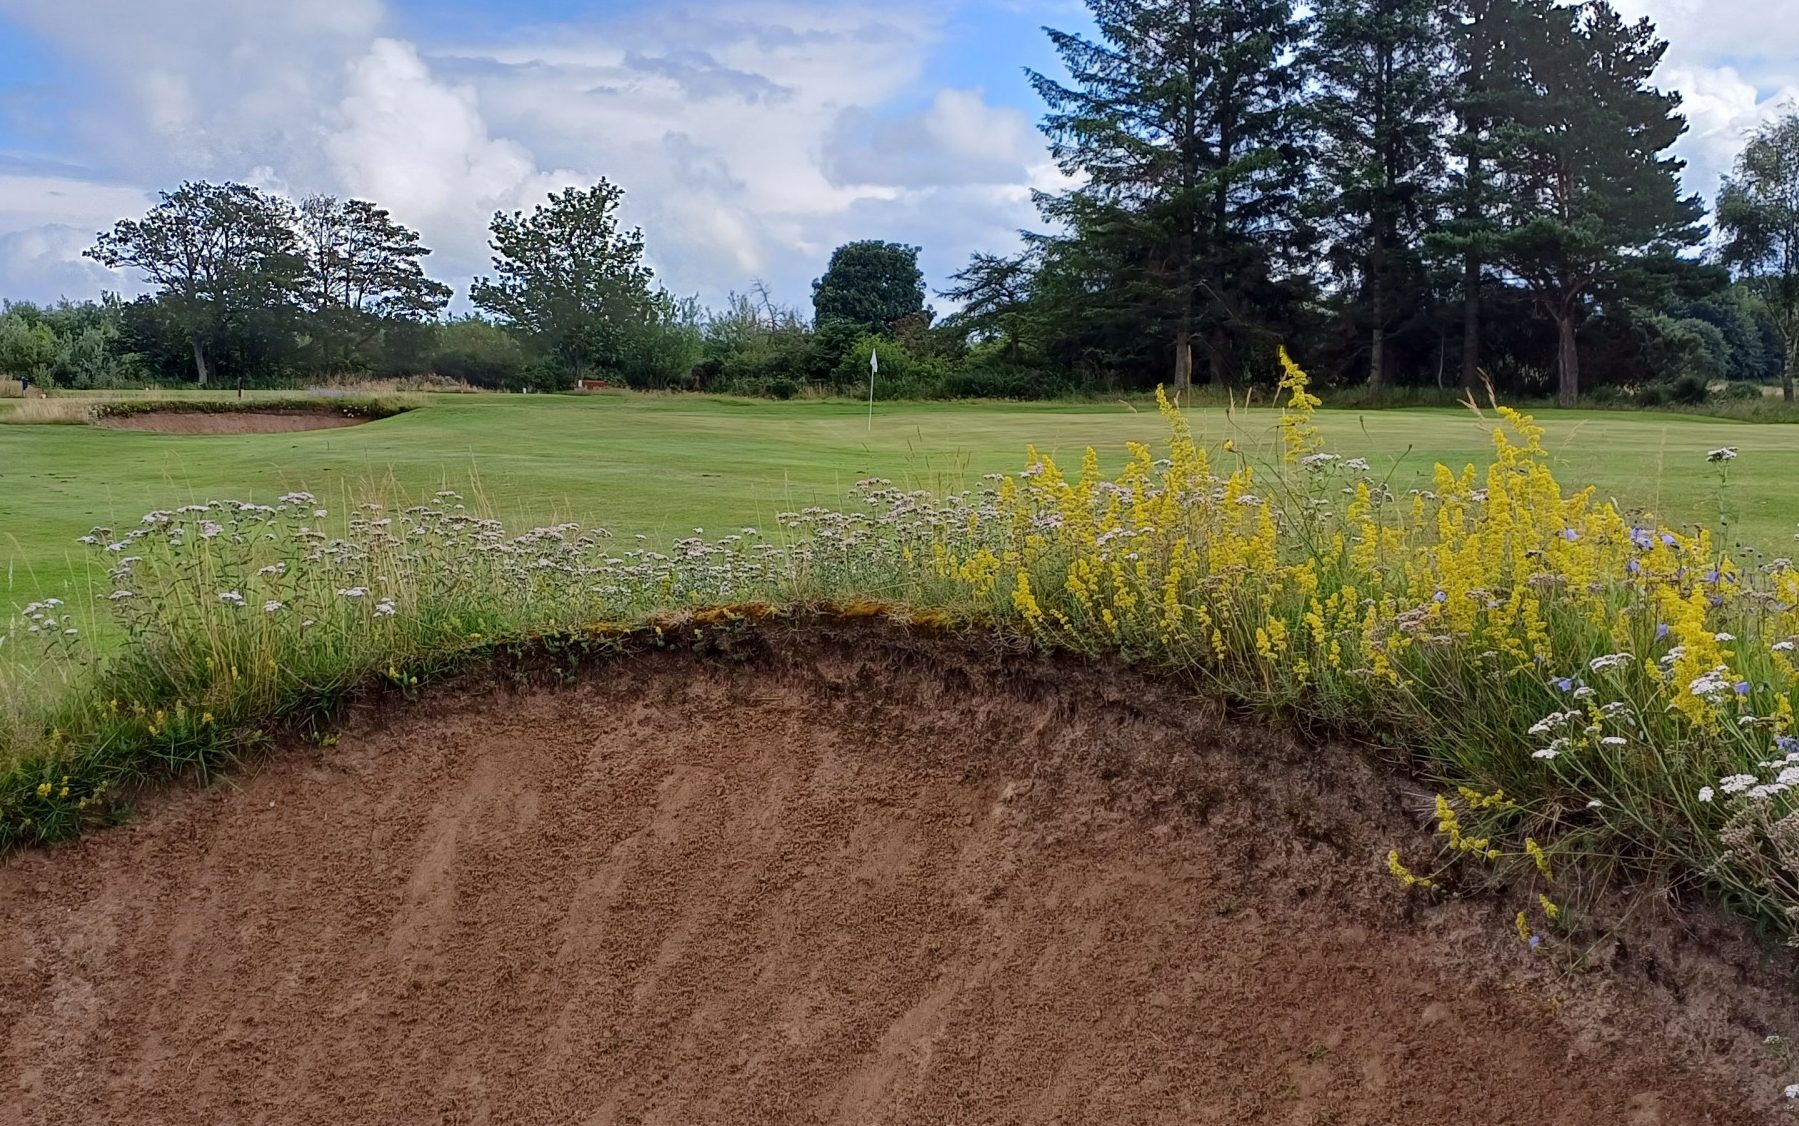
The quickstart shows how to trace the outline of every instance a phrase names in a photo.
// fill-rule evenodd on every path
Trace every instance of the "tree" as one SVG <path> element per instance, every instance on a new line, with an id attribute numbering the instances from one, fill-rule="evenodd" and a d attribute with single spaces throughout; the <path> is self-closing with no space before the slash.
<path id="1" fill-rule="evenodd" d="M 889 332 L 896 321 L 924 310 L 925 283 L 917 262 L 920 248 L 875 240 L 861 240 L 842 245 L 833 252 L 824 275 L 813 283 L 814 323 L 821 326 L 832 319 L 851 323 L 868 332 Z"/>
<path id="2" fill-rule="evenodd" d="M 1191 385 L 1194 340 L 1204 347 L 1213 381 L 1222 381 L 1242 336 L 1252 331 L 1282 257 L 1292 248 L 1301 152 L 1295 143 L 1298 78 L 1289 60 L 1301 31 L 1286 0 L 1086 0 L 1099 34 L 1095 40 L 1051 29 L 1049 38 L 1072 78 L 1068 86 L 1035 72 L 1026 73 L 1051 110 L 1041 125 L 1062 171 L 1085 182 L 1060 196 L 1039 196 L 1044 217 L 1064 225 L 1070 240 L 1101 243 L 1091 261 L 1111 257 L 1126 271 L 1107 288 L 1136 305 L 1136 320 L 1168 341 L 1176 387 Z"/>
<path id="3" fill-rule="evenodd" d="M 1320 140 L 1316 182 L 1323 192 L 1321 212 L 1344 272 L 1360 278 L 1370 332 L 1369 383 L 1378 387 L 1389 381 L 1384 358 L 1394 295 L 1405 273 L 1416 273 L 1418 239 L 1433 218 L 1433 197 L 1442 166 L 1441 122 L 1446 106 L 1446 36 L 1436 0 L 1319 0 L 1312 18 L 1310 43 L 1301 56 L 1303 70 L 1319 85 L 1309 107 Z"/>
<path id="4" fill-rule="evenodd" d="M 1647 19 L 1626 24 L 1604 0 L 1592 0 L 1578 7 L 1541 9 L 1516 41 L 1537 96 L 1518 103 L 1512 140 L 1498 156 L 1499 197 L 1507 201 L 1505 224 L 1494 240 L 1493 258 L 1523 282 L 1557 327 L 1558 403 L 1574 406 L 1579 390 L 1578 328 L 1592 299 L 1629 295 L 1629 285 L 1656 274 L 1656 261 L 1701 239 L 1699 198 L 1681 196 L 1678 175 L 1684 163 L 1664 154 L 1686 129 L 1678 94 L 1664 94 L 1649 84 L 1666 48 Z"/>
<path id="5" fill-rule="evenodd" d="M 974 335 L 1003 341 L 1005 360 L 1016 362 L 1020 356 L 1024 332 L 1030 316 L 1035 265 L 1031 253 L 1009 256 L 975 253 L 965 268 L 950 277 L 955 286 L 939 292 L 941 297 L 961 303 L 961 309 L 946 320 L 950 326 Z"/>
<path id="6" fill-rule="evenodd" d="M 615 369 L 622 364 L 637 330 L 653 317 L 651 271 L 642 262 L 644 247 L 641 229 L 621 229 L 617 213 L 623 198 L 623 190 L 603 178 L 591 188 L 553 192 L 530 212 L 495 213 L 490 229 L 495 278 L 476 278 L 471 288 L 471 300 L 563 364 L 576 380 L 594 368 Z"/>
<path id="7" fill-rule="evenodd" d="M 7 309 L 0 317 L 0 373 L 12 378 L 30 377 L 41 382 L 59 356 L 59 338 L 49 325 L 29 318 L 19 310 Z"/>
<path id="8" fill-rule="evenodd" d="M 160 193 L 161 202 L 141 220 L 121 220 L 84 254 L 111 268 L 134 267 L 155 284 L 176 328 L 188 339 L 198 384 L 206 386 L 210 373 L 208 354 L 216 339 L 260 312 L 288 305 L 298 285 L 303 262 L 294 229 L 292 207 L 245 184 L 186 182 L 175 191 Z"/>
<path id="9" fill-rule="evenodd" d="M 451 298 L 451 288 L 425 276 L 421 259 L 430 253 L 416 232 L 393 220 L 387 211 L 366 201 L 315 194 L 299 203 L 297 231 L 306 267 L 298 295 L 300 307 L 312 315 L 315 328 L 328 341 L 326 363 L 337 366 L 346 366 L 386 322 L 415 322 L 437 316 Z"/>
<path id="10" fill-rule="evenodd" d="M 1724 239 L 1720 257 L 1765 304 L 1782 339 L 1781 381 L 1784 400 L 1791 403 L 1795 397 L 1795 367 L 1799 365 L 1799 111 L 1792 111 L 1757 131 L 1737 159 L 1732 175 L 1726 178 L 1717 203 L 1717 222 Z"/>

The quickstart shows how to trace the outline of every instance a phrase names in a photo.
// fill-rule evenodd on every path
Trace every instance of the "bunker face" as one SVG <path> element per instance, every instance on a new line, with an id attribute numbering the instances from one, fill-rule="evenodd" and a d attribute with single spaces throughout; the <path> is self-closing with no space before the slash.
<path id="1" fill-rule="evenodd" d="M 280 433 L 355 426 L 372 420 L 365 417 L 356 417 L 326 410 L 246 410 L 242 411 L 154 411 L 101 419 L 93 424 L 103 428 L 146 431 L 175 434 L 241 434 Z"/>
<path id="2" fill-rule="evenodd" d="M 576 689 L 467 699 L 351 730 L 336 748 L 287 752 L 242 784 L 180 793 L 68 849 L 17 855 L 0 870 L 0 1120 L 8 1122 L 580 1122 L 1735 1123 L 1760 1121 L 1778 1090 L 1741 1012 L 1761 995 L 1714 955 L 1660 965 L 1660 985 L 1626 967 L 1567 978 L 1508 936 L 1508 908 L 1462 902 L 1415 910 L 1380 869 L 1387 845 L 1421 840 L 1393 790 L 1353 757 L 1205 721 L 1190 695 L 1100 673 L 955 660 L 944 653 L 851 641 L 763 655 L 742 666 L 668 654 L 621 663 Z"/>

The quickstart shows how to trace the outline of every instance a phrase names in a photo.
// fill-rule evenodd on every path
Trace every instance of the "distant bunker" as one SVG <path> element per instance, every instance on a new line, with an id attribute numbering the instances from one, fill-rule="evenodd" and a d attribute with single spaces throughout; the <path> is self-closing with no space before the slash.
<path id="1" fill-rule="evenodd" d="M 225 434 L 229 435 L 283 433 L 347 427 L 371 422 L 382 416 L 369 412 L 321 405 L 317 407 L 250 408 L 230 410 L 163 408 L 125 413 L 107 413 L 93 419 L 91 424 L 103 428 L 186 435 Z"/>

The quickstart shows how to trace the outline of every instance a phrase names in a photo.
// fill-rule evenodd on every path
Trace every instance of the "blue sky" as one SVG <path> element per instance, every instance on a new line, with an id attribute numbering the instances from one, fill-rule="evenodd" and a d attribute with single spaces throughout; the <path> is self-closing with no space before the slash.
<path id="1" fill-rule="evenodd" d="M 653 263 L 668 288 L 712 301 L 762 278 L 782 300 L 802 306 L 830 248 L 853 237 L 891 238 L 921 244 L 928 280 L 937 286 L 975 250 L 1008 248 L 1035 217 L 1029 193 L 1062 185 L 1034 126 L 1041 111 L 1021 68 L 1056 69 L 1041 26 L 1086 27 L 1077 0 L 733 0 L 475 3 L 470 0 L 310 0 L 284 5 L 225 0 L 0 0 L 0 296 L 43 300 L 132 286 L 79 255 L 96 231 L 184 178 L 238 179 L 297 196 L 320 190 L 375 199 L 425 234 L 435 273 L 460 287 L 485 265 L 485 222 L 494 210 L 528 206 L 550 190 L 607 176 L 627 189 L 627 217 L 643 226 Z M 1673 43 L 1660 80 L 1686 95 L 1694 132 L 1683 143 L 1691 189 L 1710 196 L 1745 130 L 1799 92 L 1799 20 L 1769 20 L 1765 0 L 1616 0 L 1627 14 L 1652 14 Z"/>

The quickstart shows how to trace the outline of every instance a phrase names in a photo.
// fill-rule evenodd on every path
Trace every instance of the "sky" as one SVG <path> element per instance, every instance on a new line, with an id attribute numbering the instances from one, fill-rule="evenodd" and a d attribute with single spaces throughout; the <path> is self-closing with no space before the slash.
<path id="1" fill-rule="evenodd" d="M 79 257 L 98 231 L 150 207 L 157 192 L 189 179 L 240 180 L 297 198 L 317 191 L 373 199 L 425 235 L 432 274 L 462 289 L 487 267 L 486 224 L 495 210 L 527 209 L 551 191 L 607 177 L 626 190 L 625 218 L 644 229 L 651 264 L 668 290 L 714 302 L 761 279 L 778 300 L 803 308 L 833 246 L 861 237 L 918 244 L 929 285 L 940 288 L 974 250 L 1009 250 L 1036 220 L 1030 193 L 1065 186 L 1035 126 L 1042 110 L 1023 68 L 1060 73 L 1041 27 L 1085 28 L 1079 0 L 511 0 L 293 0 L 0 0 L 0 297 L 41 301 L 138 290 L 134 279 Z M 1658 81 L 1683 93 L 1692 129 L 1680 144 L 1689 190 L 1712 198 L 1746 131 L 1784 105 L 1799 104 L 1799 20 L 1772 17 L 1770 0 L 1614 0 L 1626 16 L 1650 15 L 1672 43 Z"/>

